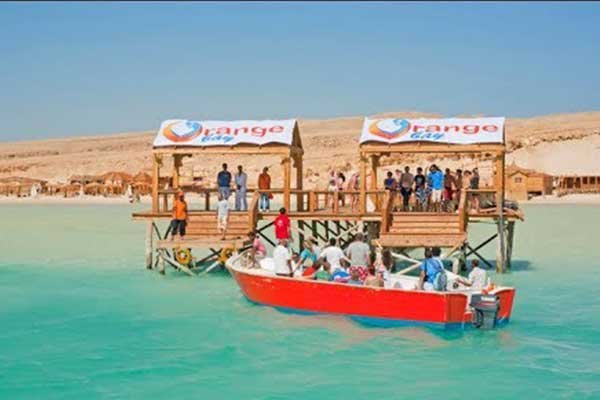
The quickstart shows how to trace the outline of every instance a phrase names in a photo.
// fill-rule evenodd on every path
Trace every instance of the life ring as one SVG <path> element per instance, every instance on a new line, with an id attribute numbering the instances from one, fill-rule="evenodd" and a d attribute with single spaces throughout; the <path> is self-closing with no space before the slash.
<path id="1" fill-rule="evenodd" d="M 218 261 L 223 264 L 232 256 L 236 248 L 232 247 L 224 247 L 220 252 L 218 257 Z"/>
<path id="2" fill-rule="evenodd" d="M 192 260 L 192 255 L 190 249 L 186 248 L 179 248 L 175 253 L 175 257 L 178 263 L 179 263 L 186 266 L 189 265 Z"/>

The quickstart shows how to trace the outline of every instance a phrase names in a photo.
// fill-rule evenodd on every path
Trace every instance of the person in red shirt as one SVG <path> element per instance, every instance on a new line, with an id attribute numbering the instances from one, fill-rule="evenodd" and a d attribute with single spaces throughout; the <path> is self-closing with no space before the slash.
<path id="1" fill-rule="evenodd" d="M 275 231 L 275 236 L 277 240 L 291 240 L 291 222 L 289 217 L 286 213 L 286 209 L 282 207 L 279 211 L 279 214 L 274 221 Z"/>

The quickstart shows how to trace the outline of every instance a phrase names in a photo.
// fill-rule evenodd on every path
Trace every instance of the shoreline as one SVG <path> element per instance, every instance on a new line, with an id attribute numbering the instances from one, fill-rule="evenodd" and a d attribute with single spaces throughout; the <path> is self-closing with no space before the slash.
<path id="1" fill-rule="evenodd" d="M 0 205 L 50 205 L 54 204 L 61 205 L 129 205 L 133 206 L 140 205 L 151 205 L 151 196 L 142 196 L 140 202 L 130 203 L 126 196 L 113 197 L 91 196 L 87 195 L 67 198 L 56 196 L 47 196 L 41 195 L 36 197 L 23 197 L 19 198 L 10 196 L 0 196 Z M 600 205 L 600 193 L 598 194 L 573 194 L 560 197 L 553 196 L 544 196 L 536 197 L 528 201 L 519 201 L 519 204 L 528 206 L 531 205 L 562 205 L 566 204 L 581 205 Z M 202 200 L 200 197 L 191 196 L 188 200 L 193 202 Z"/>

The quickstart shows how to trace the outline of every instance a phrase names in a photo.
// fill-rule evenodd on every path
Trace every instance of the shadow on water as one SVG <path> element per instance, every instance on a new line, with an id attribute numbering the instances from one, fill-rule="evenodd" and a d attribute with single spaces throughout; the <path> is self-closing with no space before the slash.
<path id="1" fill-rule="evenodd" d="M 526 260 L 512 260 L 510 270 L 514 272 L 529 270 L 529 271 L 533 269 L 532 267 L 532 263 L 530 261 Z"/>

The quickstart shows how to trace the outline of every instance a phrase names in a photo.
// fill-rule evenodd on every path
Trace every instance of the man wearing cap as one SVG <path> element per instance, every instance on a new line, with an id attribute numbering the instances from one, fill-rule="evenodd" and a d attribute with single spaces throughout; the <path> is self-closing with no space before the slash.
<path id="1" fill-rule="evenodd" d="M 188 213 L 187 204 L 185 200 L 183 191 L 179 190 L 177 193 L 176 198 L 173 205 L 171 227 L 171 239 L 172 241 L 178 232 L 181 239 L 185 237 L 187 221 L 188 221 Z"/>

